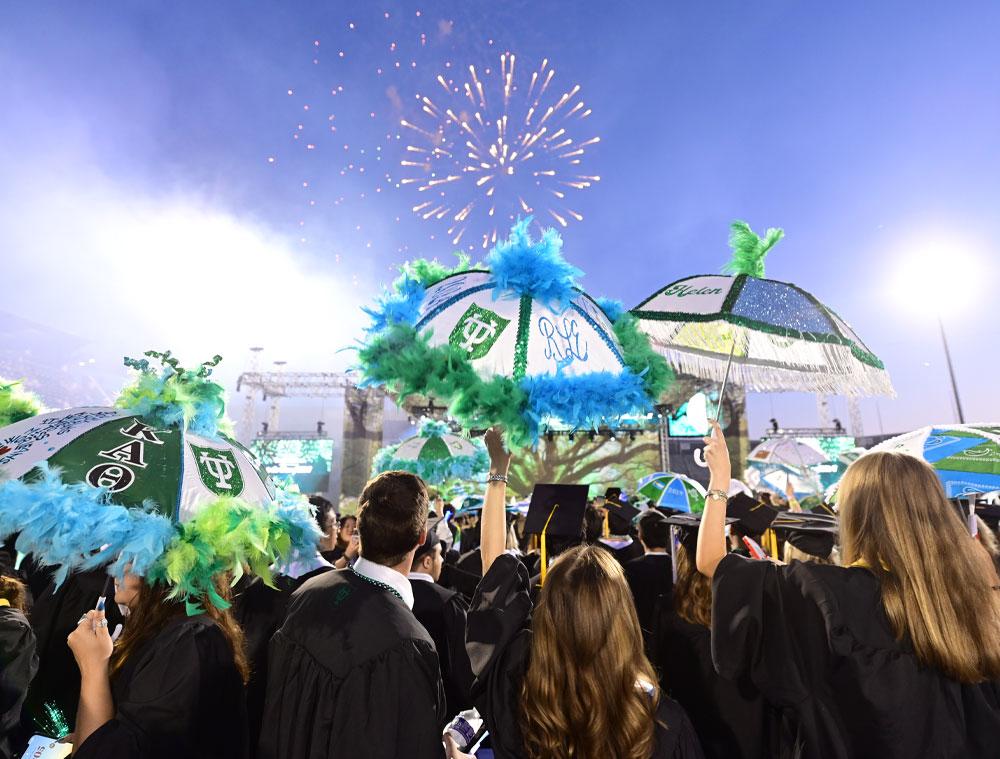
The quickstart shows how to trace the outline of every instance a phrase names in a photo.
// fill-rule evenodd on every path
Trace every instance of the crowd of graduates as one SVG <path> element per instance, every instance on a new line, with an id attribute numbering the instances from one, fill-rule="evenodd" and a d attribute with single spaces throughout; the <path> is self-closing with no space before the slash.
<path id="1" fill-rule="evenodd" d="M 62 738 L 78 757 L 199 757 L 280 759 L 494 757 L 514 759 L 874 757 L 1000 757 L 1000 589 L 995 532 L 981 521 L 974 537 L 927 464 L 902 454 L 869 454 L 851 465 L 840 486 L 836 507 L 803 512 L 795 500 L 766 502 L 731 489 L 729 453 L 717 426 L 705 444 L 711 479 L 702 515 L 628 505 L 615 489 L 592 501 L 578 485 L 538 486 L 527 516 L 507 511 L 506 475 L 511 456 L 496 428 L 485 435 L 492 468 L 481 511 L 456 513 L 414 474 L 387 471 L 368 482 L 355 515 L 341 515 L 323 498 L 312 499 L 324 537 L 317 550 L 266 583 L 259 577 L 219 577 L 220 604 L 206 603 L 195 613 L 160 586 L 129 574 L 110 583 L 102 570 L 74 574 L 59 590 L 30 557 L 0 578 L 1 724 L 0 758 L 20 755 L 32 733 L 70 732 Z"/>

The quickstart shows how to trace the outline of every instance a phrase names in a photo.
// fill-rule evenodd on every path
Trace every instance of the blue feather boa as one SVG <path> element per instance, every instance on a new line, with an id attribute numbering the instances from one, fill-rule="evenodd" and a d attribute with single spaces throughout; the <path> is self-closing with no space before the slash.
<path id="1" fill-rule="evenodd" d="M 476 452 L 471 455 L 451 456 L 445 459 L 435 460 L 425 460 L 397 457 L 397 452 L 402 443 L 385 447 L 378 451 L 373 461 L 372 475 L 387 471 L 401 470 L 416 474 L 428 484 L 439 485 L 454 479 L 469 482 L 483 482 L 489 470 L 490 464 L 489 456 L 481 442 L 473 441 Z M 423 438 L 438 437 L 450 433 L 450 428 L 446 422 L 429 419 L 423 419 L 416 435 Z"/>
<path id="2" fill-rule="evenodd" d="M 533 218 L 529 216 L 514 225 L 507 240 L 496 245 L 487 258 L 486 263 L 494 279 L 493 300 L 510 291 L 539 301 L 558 313 L 562 312 L 578 294 L 576 280 L 583 273 L 565 261 L 561 254 L 562 241 L 557 231 L 551 228 L 545 230 L 537 242 L 533 241 L 527 228 Z"/>
<path id="3" fill-rule="evenodd" d="M 620 417 L 643 411 L 650 405 L 642 378 L 624 368 L 621 373 L 599 372 L 578 376 L 540 375 L 524 377 L 519 384 L 528 396 L 525 414 L 528 418 L 528 429 L 536 442 L 544 430 L 546 418 L 553 418 L 572 429 L 596 428 L 602 423 L 616 427 Z"/>
<path id="4" fill-rule="evenodd" d="M 149 576 L 165 553 L 181 539 L 182 527 L 152 510 L 152 504 L 145 508 L 130 508 L 110 502 L 108 492 L 81 482 L 64 483 L 61 479 L 59 470 L 42 462 L 28 479 L 14 479 L 0 482 L 0 540 L 17 533 L 15 548 L 19 554 L 32 554 L 40 564 L 57 567 L 53 580 L 60 587 L 70 572 L 90 570 L 107 565 L 110 575 L 122 577 L 126 569 L 136 575 Z M 298 556 L 314 554 L 320 533 L 310 506 L 303 496 L 279 490 L 274 503 L 260 508 L 267 511 L 273 533 L 287 536 L 287 554 Z"/>

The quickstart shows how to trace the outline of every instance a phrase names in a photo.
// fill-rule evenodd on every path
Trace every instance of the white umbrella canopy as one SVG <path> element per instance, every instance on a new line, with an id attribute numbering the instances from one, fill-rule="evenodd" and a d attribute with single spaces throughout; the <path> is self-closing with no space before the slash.
<path id="1" fill-rule="evenodd" d="M 683 278 L 667 284 L 632 310 L 654 347 L 678 371 L 722 383 L 727 375 L 734 383 L 755 391 L 801 391 L 862 396 L 895 394 L 883 363 L 839 315 L 796 284 L 764 278 L 763 258 L 784 234 L 781 229 L 770 229 L 762 240 L 743 221 L 731 224 L 730 244 L 734 255 L 725 275 L 704 274 Z"/>

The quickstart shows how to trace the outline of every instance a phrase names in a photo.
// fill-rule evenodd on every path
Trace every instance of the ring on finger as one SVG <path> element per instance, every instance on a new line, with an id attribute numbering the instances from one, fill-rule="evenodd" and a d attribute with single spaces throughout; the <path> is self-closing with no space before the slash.
<path id="1" fill-rule="evenodd" d="M 101 619 L 97 624 L 98 627 L 107 627 L 108 623 L 107 619 Z"/>

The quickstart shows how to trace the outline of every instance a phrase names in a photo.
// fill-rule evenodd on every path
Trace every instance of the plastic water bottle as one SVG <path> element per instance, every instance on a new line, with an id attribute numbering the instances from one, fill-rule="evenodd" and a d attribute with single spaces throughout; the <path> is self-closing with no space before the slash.
<path id="1" fill-rule="evenodd" d="M 446 727 L 445 732 L 451 736 L 459 750 L 464 752 L 470 749 L 477 734 L 484 722 L 476 709 L 471 709 L 459 713 Z"/>

